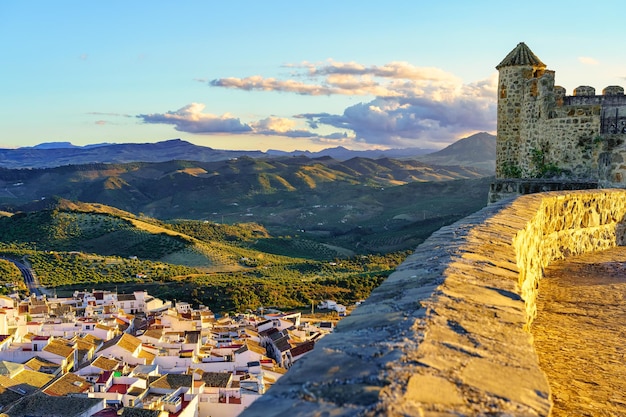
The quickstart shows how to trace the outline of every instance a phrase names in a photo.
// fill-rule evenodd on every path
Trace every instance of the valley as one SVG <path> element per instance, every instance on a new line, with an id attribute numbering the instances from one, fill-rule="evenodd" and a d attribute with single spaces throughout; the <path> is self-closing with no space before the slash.
<path id="1" fill-rule="evenodd" d="M 44 286 L 60 295 L 93 287 L 128 292 L 144 289 L 158 297 L 208 306 L 216 312 L 243 311 L 264 306 L 303 310 L 327 298 L 348 305 L 363 299 L 392 272 L 397 265 L 434 231 L 484 207 L 491 179 L 485 169 L 456 166 L 436 166 L 413 160 L 355 158 L 344 160 L 298 156 L 260 158 L 244 157 L 208 162 L 175 160 L 159 162 L 93 163 L 40 168 L 0 169 L 0 257 L 28 261 Z M 5 294 L 15 287 L 4 287 Z"/>

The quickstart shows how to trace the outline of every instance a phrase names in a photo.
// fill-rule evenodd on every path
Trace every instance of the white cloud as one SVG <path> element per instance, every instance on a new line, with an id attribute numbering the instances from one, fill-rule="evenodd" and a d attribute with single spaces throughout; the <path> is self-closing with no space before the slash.
<path id="1" fill-rule="evenodd" d="M 441 69 L 429 67 L 418 67 L 405 62 L 393 62 L 380 66 L 366 66 L 358 63 L 329 61 L 322 64 L 303 63 L 289 66 L 293 71 L 288 78 L 276 78 L 257 75 L 241 78 L 234 77 L 215 79 L 209 82 L 209 86 L 252 91 L 272 91 L 292 93 L 304 96 L 335 95 L 364 96 L 365 100 L 346 108 L 342 114 L 316 113 L 294 115 L 290 118 L 271 116 L 261 120 L 244 123 L 230 115 L 217 116 L 202 113 L 205 105 L 194 103 L 173 112 L 137 116 L 147 123 L 172 123 L 177 130 L 193 133 L 241 133 L 301 138 L 332 144 L 347 144 L 352 141 L 375 146 L 401 147 L 446 144 L 477 131 L 494 131 L 496 126 L 496 97 L 497 73 L 493 73 L 489 78 L 466 84 L 458 77 Z M 299 120 L 307 123 L 301 127 Z"/>
<path id="2" fill-rule="evenodd" d="M 257 130 L 270 130 L 276 132 L 286 132 L 296 127 L 297 122 L 292 119 L 275 117 L 271 116 L 258 122 L 250 124 Z"/>
<path id="3" fill-rule="evenodd" d="M 342 63 L 333 61 L 329 61 L 327 65 L 317 67 L 310 64 L 306 65 L 311 76 L 337 74 L 366 75 L 377 77 L 393 79 L 403 79 L 417 81 L 446 82 L 452 79 L 458 81 L 458 78 L 447 72 L 435 67 L 418 67 L 405 62 L 396 61 L 380 66 L 373 66 L 367 67 L 353 62 L 347 63 Z"/>
<path id="4" fill-rule="evenodd" d="M 265 78 L 259 75 L 242 78 L 233 77 L 216 79 L 209 82 L 210 86 L 238 89 L 249 91 L 269 91 L 290 92 L 305 95 L 352 95 L 390 97 L 397 97 L 407 94 L 420 94 L 424 91 L 435 88 L 449 88 L 462 82 L 459 78 L 438 68 L 412 66 L 405 62 L 393 62 L 380 67 L 376 66 L 367 67 L 353 62 L 345 63 L 331 61 L 327 64 L 319 66 L 307 63 L 296 66 L 290 64 L 289 68 L 298 68 L 307 70 L 303 73 L 292 73 L 295 78 L 307 77 L 311 82 L 297 81 L 293 79 L 280 80 L 275 78 Z"/>
<path id="5" fill-rule="evenodd" d="M 580 56 L 582 57 L 578 57 L 578 61 L 586 65 L 599 65 L 599 62 L 595 59 L 591 57 Z"/>
<path id="6" fill-rule="evenodd" d="M 312 127 L 318 127 L 324 125 L 353 131 L 357 141 L 365 143 L 396 147 L 421 146 L 426 143 L 431 145 L 451 142 L 460 137 L 479 131 L 494 131 L 496 126 L 496 95 L 497 73 L 488 79 L 469 84 L 447 83 L 437 86 L 432 85 L 418 86 L 411 83 L 396 87 L 396 91 L 402 91 L 402 95 L 378 97 L 371 101 L 359 103 L 347 108 L 342 115 L 320 114 L 304 114 L 298 116 L 307 119 Z"/>
<path id="7" fill-rule="evenodd" d="M 170 124 L 174 125 L 176 130 L 185 132 L 202 134 L 205 133 L 221 133 L 248 132 L 252 130 L 251 127 L 241 122 L 239 119 L 227 114 L 220 116 L 204 113 L 202 113 L 206 105 L 199 103 L 192 103 L 183 107 L 178 110 L 160 114 L 150 114 L 138 115 L 137 117 L 143 120 L 144 123 L 153 124 Z"/>
<path id="8" fill-rule="evenodd" d="M 280 136 L 290 138 L 306 138 L 315 141 L 344 140 L 348 136 L 344 133 L 332 133 L 328 135 L 320 135 L 310 130 L 298 127 L 298 122 L 294 119 L 276 117 L 272 116 L 255 122 L 244 123 L 228 114 L 217 116 L 203 112 L 205 105 L 201 103 L 192 103 L 175 111 L 169 111 L 165 113 L 146 114 L 136 116 L 148 124 L 173 124 L 176 130 L 196 134 L 239 134 L 273 136 Z"/>

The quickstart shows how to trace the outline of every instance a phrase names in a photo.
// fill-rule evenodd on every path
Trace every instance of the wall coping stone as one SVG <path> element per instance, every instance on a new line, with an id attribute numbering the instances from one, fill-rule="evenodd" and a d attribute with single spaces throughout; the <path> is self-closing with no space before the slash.
<path id="1" fill-rule="evenodd" d="M 622 244 L 626 211 L 626 190 L 594 190 L 539 193 L 496 202 L 454 224 L 441 228 L 416 249 L 368 298 L 337 326 L 334 333 L 321 339 L 312 352 L 295 363 L 289 372 L 244 412 L 242 416 L 445 416 L 549 416 L 551 408 L 550 389 L 545 375 L 539 366 L 531 334 L 527 331 L 536 313 L 535 300 L 539 281 L 545 268 L 552 260 Z"/>

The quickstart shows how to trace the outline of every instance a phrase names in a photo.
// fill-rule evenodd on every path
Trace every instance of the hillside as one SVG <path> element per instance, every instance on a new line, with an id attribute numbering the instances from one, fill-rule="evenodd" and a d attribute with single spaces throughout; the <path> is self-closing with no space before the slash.
<path id="1" fill-rule="evenodd" d="M 131 258 L 176 264 L 206 271 L 242 269 L 240 258 L 245 257 L 256 258 L 256 251 L 248 248 L 246 242 L 270 237 L 265 228 L 257 224 L 221 225 L 190 221 L 168 224 L 152 218 L 140 217 L 109 206 L 68 201 L 61 199 L 49 200 L 49 209 L 25 213 L 21 212 L 9 217 L 0 217 L 0 242 L 22 245 L 42 251 L 88 253 L 111 257 Z M 276 257 L 275 262 L 281 261 Z"/>
<path id="2" fill-rule="evenodd" d="M 428 164 L 450 166 L 455 166 L 457 165 L 482 169 L 494 174 L 495 170 L 496 140 L 496 136 L 483 132 L 460 140 L 439 151 L 425 155 L 415 157 L 415 159 Z"/>
<path id="3" fill-rule="evenodd" d="M 6 168 L 49 168 L 61 166 L 100 163 L 124 163 L 140 161 L 151 162 L 161 162 L 180 159 L 184 160 L 191 159 L 201 161 L 213 161 L 226 160 L 243 156 L 262 157 L 264 153 L 257 151 L 240 151 L 216 150 L 208 147 L 198 146 L 179 139 L 174 139 L 155 143 L 105 144 L 82 147 L 70 146 L 66 143 L 50 144 L 43 144 L 32 148 L 0 149 L 0 166 Z"/>
<path id="4" fill-rule="evenodd" d="M 435 230 L 485 206 L 491 178 L 479 169 L 460 167 L 440 167 L 413 160 L 354 158 L 342 161 L 328 157 L 310 158 L 303 156 L 257 158 L 245 157 L 211 162 L 179 161 L 73 165 L 35 169 L 0 169 L 0 256 L 29 259 L 42 283 L 60 294 L 89 286 L 126 291 L 145 289 L 156 296 L 207 305 L 219 312 L 273 305 L 283 308 L 307 307 L 314 301 L 329 298 L 348 304 L 364 298 L 417 246 Z"/>
<path id="5" fill-rule="evenodd" d="M 50 290 L 62 295 L 89 286 L 123 291 L 147 290 L 155 296 L 207 305 L 217 311 L 238 310 L 274 305 L 283 308 L 307 307 L 313 301 L 331 297 L 341 302 L 352 303 L 367 296 L 407 254 L 393 253 L 381 256 L 355 256 L 349 251 L 297 237 L 273 237 L 259 224 L 219 225 L 202 221 L 184 220 L 167 223 L 144 217 L 140 218 L 111 207 L 57 200 L 54 208 L 0 217 L 0 258 L 28 260 L 42 284 Z M 267 241 L 267 253 L 255 248 L 260 241 Z M 14 273 L 4 279 L 11 284 L 15 279 Z M 327 261 L 341 259 L 341 263 Z"/>
<path id="6" fill-rule="evenodd" d="M 312 159 L 304 157 L 257 159 L 245 157 L 234 160 L 209 163 L 175 161 L 158 163 L 98 164 L 27 170 L 0 170 L 0 209 L 7 212 L 34 211 L 55 208 L 59 199 L 97 203 L 116 208 L 139 217 L 144 216 L 165 220 L 183 219 L 208 221 L 229 224 L 253 221 L 264 226 L 275 236 L 293 235 L 304 229 L 311 238 L 340 240 L 349 251 L 384 252 L 410 247 L 415 241 L 404 242 L 402 236 L 396 244 L 393 239 L 382 239 L 385 235 L 401 233 L 401 229 L 417 221 L 436 224 L 466 215 L 485 205 L 490 178 L 481 177 L 479 172 L 459 167 L 456 171 L 445 168 L 434 168 L 417 161 L 356 158 L 343 162 L 328 158 Z M 455 202 L 440 209 L 436 200 Z M 422 192 L 434 195 L 434 201 L 419 196 Z M 459 177 L 465 179 L 433 182 Z"/>

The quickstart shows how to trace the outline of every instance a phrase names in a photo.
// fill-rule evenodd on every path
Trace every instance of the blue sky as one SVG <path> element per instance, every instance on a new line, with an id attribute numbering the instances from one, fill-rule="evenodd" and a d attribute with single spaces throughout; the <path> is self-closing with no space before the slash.
<path id="1" fill-rule="evenodd" d="M 46 142 L 70 142 L 76 145 L 103 143 L 146 143 L 178 138 L 219 149 L 252 149 L 315 150 L 337 146 L 358 149 L 415 147 L 440 148 L 479 131 L 495 132 L 497 64 L 522 40 L 556 73 L 556 82 L 570 92 L 579 85 L 591 85 L 599 92 L 608 85 L 626 85 L 626 54 L 621 50 L 626 36 L 623 27 L 626 4 L 612 0 L 584 7 L 573 1 L 527 1 L 520 3 L 481 0 L 401 1 L 372 2 L 345 0 L 307 2 L 289 1 L 98 1 L 0 0 L 0 147 L 32 146 Z"/>

